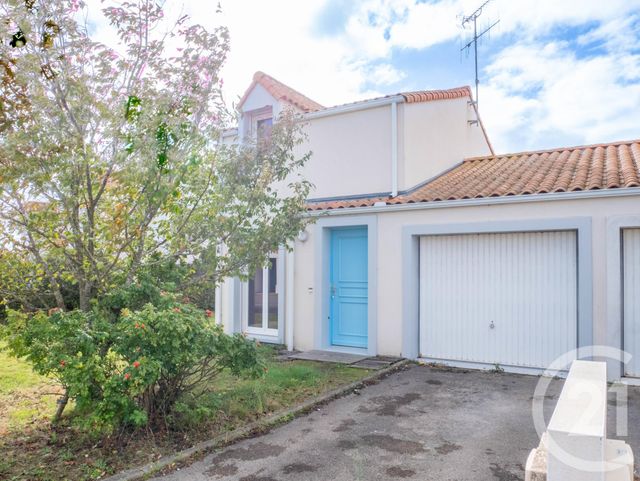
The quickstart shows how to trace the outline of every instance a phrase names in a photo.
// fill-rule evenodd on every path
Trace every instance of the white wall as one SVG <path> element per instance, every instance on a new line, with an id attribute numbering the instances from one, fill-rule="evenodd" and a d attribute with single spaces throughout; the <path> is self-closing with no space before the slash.
<path id="1" fill-rule="evenodd" d="M 391 105 L 387 104 L 376 107 L 318 116 L 313 113 L 305 119 L 304 130 L 308 140 L 296 149 L 298 156 L 312 151 L 312 156 L 300 174 L 315 185 L 310 198 L 326 198 L 373 194 L 389 194 L 394 188 L 392 181 L 392 122 Z M 465 158 L 490 154 L 490 149 L 479 124 L 470 125 L 468 121 L 476 119 L 475 111 L 466 98 L 415 103 L 398 103 L 397 138 L 398 190 L 407 190 L 439 174 L 460 162 Z M 272 107 L 275 119 L 286 106 L 272 97 L 261 85 L 257 84 L 242 106 L 243 113 L 238 138 L 250 133 L 251 111 Z M 285 183 L 277 189 L 286 193 Z"/>
<path id="2" fill-rule="evenodd" d="M 392 191 L 392 138 L 391 105 L 384 106 L 307 120 L 306 132 L 309 140 L 300 147 L 300 152 L 310 151 L 314 154 L 301 174 L 316 186 L 310 197 L 321 198 L 368 194 L 387 194 Z M 464 158 L 490 154 L 490 149 L 479 124 L 470 125 L 468 121 L 475 119 L 475 111 L 466 98 L 415 103 L 398 103 L 398 131 L 398 187 L 400 191 L 409 189 L 437 175 L 461 162 Z"/>
<path id="3" fill-rule="evenodd" d="M 466 97 L 452 100 L 442 100 L 419 103 L 403 104 L 399 112 L 403 128 L 400 140 L 401 158 L 400 190 L 409 189 L 426 180 L 436 176 L 467 158 L 492 154 L 479 124 L 471 124 L 467 121 L 476 119 L 475 111 Z"/>
<path id="4" fill-rule="evenodd" d="M 555 218 L 590 217 L 592 222 L 592 266 L 593 274 L 592 299 L 594 326 L 593 337 L 595 344 L 608 344 L 607 307 L 607 217 L 614 215 L 640 215 L 640 202 L 637 197 L 601 198 L 474 206 L 377 213 L 378 224 L 377 228 L 378 270 L 377 299 L 378 353 L 382 355 L 402 355 L 403 317 L 402 228 L 407 225 L 428 224 L 453 224 L 498 221 L 516 221 Z M 314 284 L 314 269 L 316 265 L 314 242 L 316 242 L 314 229 L 310 226 L 308 240 L 304 243 L 297 242 L 295 246 L 295 348 L 304 350 L 314 348 L 314 313 L 316 297 L 307 290 L 317 288 Z"/>
<path id="5" fill-rule="evenodd" d="M 308 136 L 308 141 L 299 148 L 303 152 L 311 151 L 312 155 L 301 174 L 316 186 L 310 198 L 318 198 L 387 192 L 391 191 L 391 113 L 389 105 L 381 107 L 312 119 L 306 123 L 305 132 Z"/>
<path id="6" fill-rule="evenodd" d="M 266 106 L 271 106 L 274 110 L 274 117 L 280 114 L 280 103 L 272 97 L 266 89 L 259 84 L 257 84 L 247 98 L 242 106 L 242 113 L 264 108 Z"/>

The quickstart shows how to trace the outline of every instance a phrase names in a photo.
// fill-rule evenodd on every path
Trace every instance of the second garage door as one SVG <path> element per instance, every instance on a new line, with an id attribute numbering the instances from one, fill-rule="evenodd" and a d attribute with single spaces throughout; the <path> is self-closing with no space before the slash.
<path id="1" fill-rule="evenodd" d="M 623 252 L 622 262 L 623 272 L 623 283 L 624 287 L 623 294 L 624 344 L 624 350 L 632 356 L 630 360 L 625 366 L 625 376 L 634 377 L 640 377 L 640 229 L 626 229 L 622 231 L 623 241 L 622 246 Z"/>
<path id="2" fill-rule="evenodd" d="M 576 235 L 575 231 L 500 233 L 426 236 L 420 241 L 420 353 L 423 358 L 535 368 L 546 368 L 553 360 L 577 347 L 577 258 Z"/>

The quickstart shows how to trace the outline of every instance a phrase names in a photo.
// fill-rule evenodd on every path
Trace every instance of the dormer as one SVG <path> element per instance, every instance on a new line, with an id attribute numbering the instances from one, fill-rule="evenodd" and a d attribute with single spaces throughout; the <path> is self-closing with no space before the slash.
<path id="1" fill-rule="evenodd" d="M 253 75 L 253 81 L 237 105 L 237 109 L 240 114 L 239 137 L 243 138 L 248 136 L 254 138 L 269 135 L 273 122 L 285 108 L 290 108 L 299 113 L 303 114 L 323 109 L 324 107 L 297 91 L 262 72 L 258 71 Z"/>

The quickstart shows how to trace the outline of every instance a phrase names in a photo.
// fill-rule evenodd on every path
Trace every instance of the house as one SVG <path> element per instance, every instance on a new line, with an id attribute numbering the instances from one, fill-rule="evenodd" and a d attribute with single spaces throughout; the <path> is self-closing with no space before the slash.
<path id="1" fill-rule="evenodd" d="M 625 364 L 619 354 L 607 355 L 609 379 L 640 378 L 640 140 L 499 155 L 493 151 L 468 87 L 431 91 L 409 92 L 327 108 L 260 71 L 239 104 L 241 123 L 230 135 L 240 139 L 272 121 L 284 107 L 294 109 L 304 117 L 312 157 L 302 174 L 316 185 L 307 206 L 316 222 L 299 235 L 291 252 L 274 252 L 269 268 L 256 272 L 251 282 L 229 279 L 215 293 L 221 321 L 228 332 L 244 332 L 263 341 L 283 343 L 298 350 L 316 349 L 406 357 L 479 368 L 498 365 L 512 372 L 539 373 L 561 355 L 575 357 L 577 348 L 589 354 L 592 344 L 626 350 L 633 358 Z"/>

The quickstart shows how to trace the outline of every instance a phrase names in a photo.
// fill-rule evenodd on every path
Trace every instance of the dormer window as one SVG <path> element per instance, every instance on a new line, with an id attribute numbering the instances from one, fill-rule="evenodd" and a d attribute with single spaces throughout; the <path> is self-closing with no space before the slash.
<path id="1" fill-rule="evenodd" d="M 270 104 L 266 106 L 252 111 L 245 112 L 245 132 L 256 141 L 268 139 L 271 137 L 273 122 L 273 108 Z"/>
<path id="2" fill-rule="evenodd" d="M 256 127 L 257 139 L 258 141 L 263 140 L 267 140 L 271 138 L 273 121 L 272 117 L 260 119 L 256 121 Z"/>

